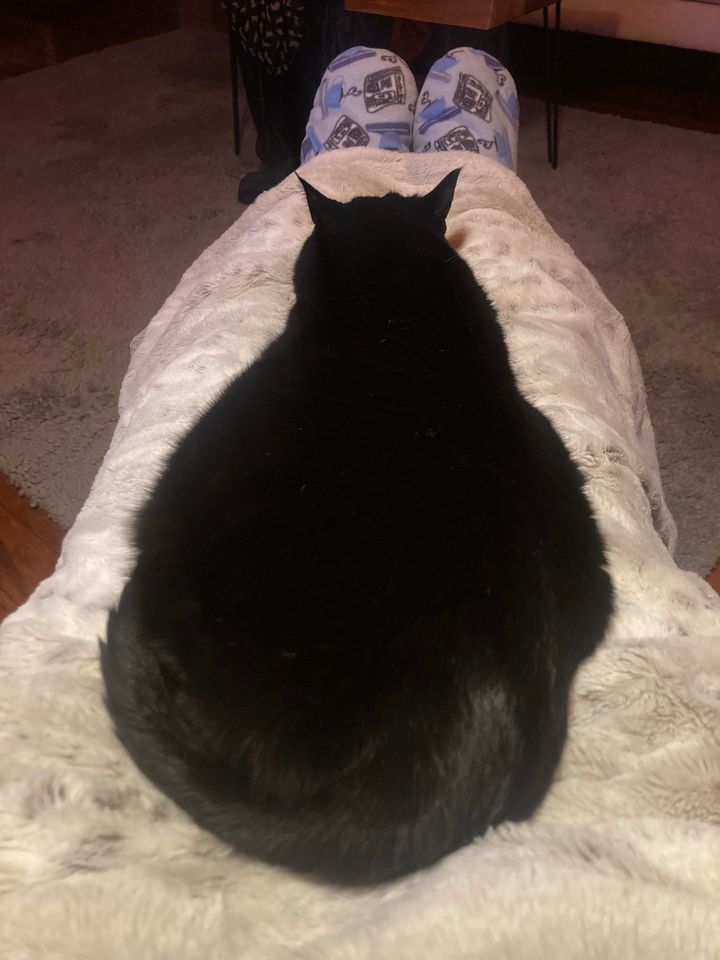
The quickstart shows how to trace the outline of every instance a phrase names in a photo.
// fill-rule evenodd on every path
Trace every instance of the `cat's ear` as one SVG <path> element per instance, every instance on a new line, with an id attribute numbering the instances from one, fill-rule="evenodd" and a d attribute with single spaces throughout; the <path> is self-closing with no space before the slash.
<path id="1" fill-rule="evenodd" d="M 428 194 L 423 198 L 423 202 L 427 209 L 432 215 L 436 219 L 444 222 L 449 212 L 453 200 L 456 184 L 462 168 L 458 168 L 450 173 Z"/>
<path id="2" fill-rule="evenodd" d="M 332 214 L 341 206 L 338 202 L 327 197 L 314 187 L 296 174 L 297 178 L 303 186 L 312 220 L 317 225 L 327 221 Z"/>

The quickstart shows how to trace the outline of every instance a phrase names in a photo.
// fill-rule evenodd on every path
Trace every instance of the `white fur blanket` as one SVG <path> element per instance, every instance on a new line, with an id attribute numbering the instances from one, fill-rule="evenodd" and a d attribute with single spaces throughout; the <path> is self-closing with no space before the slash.
<path id="1" fill-rule="evenodd" d="M 498 308 L 520 382 L 529 399 L 549 415 L 588 477 L 588 491 L 606 539 L 619 606 L 607 642 L 580 672 L 574 693 L 569 741 L 554 788 L 532 823 L 503 826 L 429 870 L 386 887 L 352 892 L 329 888 L 230 854 L 144 781 L 117 743 L 104 712 L 97 662 L 97 640 L 132 562 L 127 528 L 172 442 L 227 380 L 242 370 L 281 329 L 293 297 L 290 270 L 311 225 L 300 186 L 293 177 L 262 197 L 191 269 L 136 344 L 122 392 L 120 423 L 87 503 L 67 536 L 58 569 L 2 627 L 0 653 L 0 956 L 5 960 L 285 960 L 353 960 L 635 958 L 720 958 L 720 601 L 698 577 L 677 570 L 671 558 L 675 529 L 664 504 L 637 358 L 624 323 L 570 249 L 551 230 L 517 177 L 485 158 L 455 154 L 416 156 L 356 150 L 321 156 L 306 168 L 307 179 L 341 200 L 358 193 L 424 192 L 461 161 L 464 166 L 449 222 L 449 237 L 486 287 Z"/>

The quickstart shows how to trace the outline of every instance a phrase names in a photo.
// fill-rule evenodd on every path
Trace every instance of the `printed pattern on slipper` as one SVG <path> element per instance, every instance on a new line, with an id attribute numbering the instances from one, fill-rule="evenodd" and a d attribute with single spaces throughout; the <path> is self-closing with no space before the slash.
<path id="1" fill-rule="evenodd" d="M 413 75 L 406 63 L 392 51 L 356 46 L 335 57 L 327 69 L 316 93 L 301 149 L 301 164 L 324 151 L 344 148 L 370 146 L 403 152 L 411 151 L 413 119 L 417 97 L 417 89 Z"/>
<path id="2" fill-rule="evenodd" d="M 465 48 L 457 48 L 436 61 L 429 72 L 421 90 L 414 121 L 413 150 L 419 152 L 454 150 L 467 150 L 492 157 L 516 172 L 519 106 L 516 88 L 511 75 L 498 60 L 486 52 Z"/>

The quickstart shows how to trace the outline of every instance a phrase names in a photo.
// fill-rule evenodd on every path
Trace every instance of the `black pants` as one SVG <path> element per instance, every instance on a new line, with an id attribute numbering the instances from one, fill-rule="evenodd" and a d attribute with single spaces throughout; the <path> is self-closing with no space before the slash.
<path id="1" fill-rule="evenodd" d="M 306 4 L 307 16 L 305 35 L 290 69 L 279 77 L 271 76 L 259 63 L 246 53 L 236 38 L 234 42 L 251 115 L 257 131 L 257 155 L 263 165 L 268 167 L 293 161 L 299 163 L 300 147 L 316 90 L 328 63 L 343 50 L 353 45 L 385 46 L 389 44 L 392 21 L 383 17 L 345 13 L 341 0 L 312 0 Z"/>

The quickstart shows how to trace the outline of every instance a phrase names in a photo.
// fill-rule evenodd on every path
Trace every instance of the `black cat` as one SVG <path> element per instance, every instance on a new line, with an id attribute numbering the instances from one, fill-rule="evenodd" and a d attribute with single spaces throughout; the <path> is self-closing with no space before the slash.
<path id="1" fill-rule="evenodd" d="M 502 820 L 528 817 L 544 797 L 563 749 L 569 688 L 576 668 L 601 640 L 613 605 L 602 545 L 578 471 L 550 422 L 518 392 L 495 311 L 468 267 L 443 238 L 458 170 L 424 197 L 360 197 L 341 205 L 304 184 L 315 227 L 295 268 L 296 301 L 283 332 L 180 441 L 136 523 L 138 559 L 100 649 L 108 703 L 119 737 L 142 771 L 200 824 L 244 853 L 340 882 L 373 882 L 427 865 Z"/>

